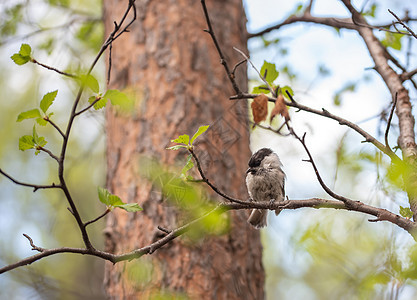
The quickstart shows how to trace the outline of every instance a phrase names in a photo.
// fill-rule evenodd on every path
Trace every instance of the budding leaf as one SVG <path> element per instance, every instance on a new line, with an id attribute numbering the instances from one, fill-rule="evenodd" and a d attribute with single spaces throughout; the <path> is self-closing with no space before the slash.
<path id="1" fill-rule="evenodd" d="M 406 218 L 411 219 L 413 217 L 413 213 L 410 208 L 406 207 L 404 207 L 400 206 L 400 210 L 399 211 L 401 215 L 402 216 Z"/>
<path id="2" fill-rule="evenodd" d="M 98 110 L 105 107 L 107 103 L 107 99 L 106 98 L 102 98 L 98 96 L 90 96 L 88 102 L 91 104 L 98 99 L 99 99 L 98 101 L 94 103 L 93 108 L 96 110 Z"/>
<path id="3" fill-rule="evenodd" d="M 274 80 L 278 77 L 279 73 L 276 69 L 276 65 L 265 61 L 261 69 L 260 73 L 270 85 L 272 84 Z"/>
<path id="4" fill-rule="evenodd" d="M 172 150 L 178 150 L 182 148 L 187 148 L 187 146 L 185 145 L 176 145 L 172 146 L 165 149 Z"/>
<path id="5" fill-rule="evenodd" d="M 28 56 L 30 57 L 31 55 L 32 50 L 30 45 L 26 44 L 22 44 L 20 49 L 19 54 L 25 57 Z"/>
<path id="6" fill-rule="evenodd" d="M 186 173 L 192 168 L 194 167 L 194 164 L 192 160 L 192 154 L 188 155 L 186 163 L 181 172 L 182 177 L 186 177 Z"/>
<path id="7" fill-rule="evenodd" d="M 27 44 L 22 44 L 19 52 L 12 55 L 11 58 L 17 65 L 21 65 L 25 64 L 31 60 L 31 47 Z"/>
<path id="8" fill-rule="evenodd" d="M 131 110 L 133 106 L 133 100 L 129 98 L 126 94 L 121 92 L 117 90 L 107 90 L 103 98 L 109 99 L 110 100 L 112 105 L 116 105 L 120 107 L 125 110 Z"/>
<path id="9" fill-rule="evenodd" d="M 192 145 L 195 140 L 209 128 L 209 125 L 203 125 L 205 126 L 200 126 L 196 133 L 193 136 L 190 141 L 190 145 Z"/>
<path id="10" fill-rule="evenodd" d="M 182 135 L 181 135 L 177 138 L 173 140 L 171 140 L 171 142 L 175 142 L 176 143 L 188 145 L 190 140 L 188 135 L 186 134 Z"/>
<path id="11" fill-rule="evenodd" d="M 97 80 L 93 75 L 89 74 L 87 75 L 81 75 L 80 78 L 81 79 L 81 83 L 90 88 L 93 92 L 98 93 L 99 93 L 99 84 Z"/>
<path id="12" fill-rule="evenodd" d="M 33 137 L 29 135 L 25 135 L 19 138 L 19 150 L 23 151 L 34 148 L 35 146 L 35 144 L 33 140 Z"/>
<path id="13" fill-rule="evenodd" d="M 56 97 L 58 92 L 58 90 L 56 90 L 51 92 L 50 92 L 44 95 L 40 103 L 40 107 L 43 112 L 45 113 L 52 104 Z"/>
<path id="14" fill-rule="evenodd" d="M 122 204 L 114 205 L 116 207 L 126 210 L 128 212 L 133 212 L 142 211 L 143 209 L 136 203 L 126 203 Z"/>
<path id="15" fill-rule="evenodd" d="M 125 203 L 117 196 L 110 193 L 107 189 L 100 187 L 98 187 L 98 192 L 99 200 L 108 207 L 113 208 L 113 207 L 117 207 L 125 210 L 129 212 L 136 212 L 142 210 L 142 208 L 136 203 Z"/>
<path id="16" fill-rule="evenodd" d="M 33 109 L 28 111 L 20 113 L 17 118 L 17 122 L 20 122 L 26 119 L 36 118 L 41 117 L 41 115 L 38 109 Z"/>
<path id="17" fill-rule="evenodd" d="M 270 92 L 267 86 L 265 85 L 259 85 L 261 86 L 257 86 L 253 88 L 252 93 L 257 94 L 264 93 L 268 93 Z"/>

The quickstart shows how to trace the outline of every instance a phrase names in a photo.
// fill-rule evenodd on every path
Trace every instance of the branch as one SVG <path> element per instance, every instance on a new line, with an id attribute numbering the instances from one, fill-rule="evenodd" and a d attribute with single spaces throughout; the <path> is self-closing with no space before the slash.
<path id="1" fill-rule="evenodd" d="M 203 181 L 216 193 L 225 199 L 230 201 L 233 202 L 242 204 L 246 204 L 248 203 L 235 198 L 229 196 L 220 191 L 217 187 L 213 185 L 205 175 L 201 167 L 199 160 L 197 156 L 194 152 L 192 148 L 189 148 L 188 150 L 193 157 L 196 162 L 198 170 Z"/>
<path id="2" fill-rule="evenodd" d="M 262 75 L 260 72 L 252 62 L 246 54 L 237 48 L 235 47 L 233 47 L 233 49 L 240 53 L 246 60 L 246 61 L 250 63 L 252 67 L 258 74 L 258 75 L 261 79 L 266 85 L 273 96 L 274 97 L 276 98 L 277 96 L 274 90 L 269 84 L 266 80 L 263 73 Z"/>
<path id="3" fill-rule="evenodd" d="M 49 117 L 46 117 L 45 120 L 51 124 L 59 133 L 64 139 L 66 138 L 65 134 L 62 131 L 52 120 L 51 121 Z"/>
<path id="4" fill-rule="evenodd" d="M 142 256 L 146 254 L 151 254 L 176 238 L 187 232 L 192 226 L 208 217 L 215 212 L 225 212 L 231 210 L 237 210 L 253 208 L 276 210 L 308 208 L 328 208 L 349 210 L 368 214 L 376 217 L 378 221 L 388 221 L 402 228 L 411 234 L 416 241 L 417 237 L 415 230 L 417 225 L 410 220 L 388 211 L 388 210 L 371 206 L 358 201 L 354 201 L 348 207 L 344 202 L 315 198 L 310 199 L 296 200 L 287 200 L 280 202 L 251 202 L 239 201 L 243 203 L 229 203 L 223 202 L 219 204 L 212 210 L 208 212 L 204 215 L 180 227 L 171 231 L 163 230 L 167 235 L 151 244 L 127 253 L 117 255 L 92 248 L 88 249 L 84 248 L 74 248 L 66 247 L 51 249 L 45 249 L 34 245 L 33 241 L 27 236 L 33 249 L 41 252 L 40 253 L 6 266 L 0 269 L 0 274 L 32 263 L 45 257 L 60 253 L 72 253 L 95 256 L 109 261 L 114 264 L 118 262 L 140 258 Z"/>
<path id="5" fill-rule="evenodd" d="M 29 60 L 33 63 L 34 63 L 49 70 L 55 71 L 55 72 L 64 76 L 70 77 L 73 78 L 79 78 L 76 75 L 61 71 L 55 68 L 44 64 L 39 62 L 35 59 L 31 58 L 33 59 Z"/>
<path id="6" fill-rule="evenodd" d="M 99 220 L 105 216 L 112 211 L 108 208 L 102 213 L 102 214 L 94 219 L 89 221 L 85 223 L 84 222 L 84 227 L 86 227 L 91 224 Z"/>
<path id="7" fill-rule="evenodd" d="M 241 92 L 235 80 L 234 73 L 230 72 L 230 70 L 226 60 L 217 41 L 217 39 L 213 30 L 212 26 L 207 9 L 205 2 L 205 0 L 201 0 L 201 4 L 203 9 L 207 25 L 209 30 L 205 29 L 204 31 L 210 34 L 211 37 L 216 48 L 220 58 L 220 62 L 223 66 L 236 94 L 240 95 L 242 93 Z"/>
<path id="8" fill-rule="evenodd" d="M 48 155 L 59 163 L 59 158 L 55 155 L 49 150 L 43 147 L 39 146 L 38 147 L 37 145 L 36 150 L 42 151 L 48 154 Z"/>
<path id="9" fill-rule="evenodd" d="M 397 94 L 396 92 L 394 100 L 390 113 L 387 123 L 387 127 L 385 133 L 385 144 L 386 148 L 391 149 L 389 145 L 388 137 L 392 119 L 395 109 L 397 101 Z"/>
<path id="10" fill-rule="evenodd" d="M 285 105 L 304 111 L 319 115 L 337 121 L 341 125 L 347 126 L 355 131 L 365 138 L 365 142 L 371 143 L 381 151 L 390 157 L 394 161 L 401 160 L 392 150 L 388 148 L 367 132 L 357 125 L 343 118 L 336 115 L 332 114 L 324 108 L 321 110 L 314 109 L 303 105 L 294 100 L 294 98 L 288 92 L 287 94 L 290 98 L 291 102 L 285 101 Z M 258 96 L 258 94 L 245 94 L 232 96 L 228 99 L 234 100 L 243 99 L 250 99 L 254 98 Z M 268 97 L 269 102 L 275 102 L 276 98 Z"/>
<path id="11" fill-rule="evenodd" d="M 15 179 L 6 173 L 1 169 L 0 168 L 0 173 L 10 180 L 14 183 L 21 186 L 30 187 L 34 189 L 33 192 L 35 192 L 39 189 L 46 189 L 57 188 L 61 188 L 61 186 L 54 183 L 53 183 L 50 185 L 39 185 L 35 184 L 27 183 L 22 182 Z"/>
<path id="12" fill-rule="evenodd" d="M 389 9 L 387 10 L 397 19 L 398 23 L 402 25 L 413 37 L 417 39 L 417 36 L 410 27 L 407 26 L 396 14 Z"/>

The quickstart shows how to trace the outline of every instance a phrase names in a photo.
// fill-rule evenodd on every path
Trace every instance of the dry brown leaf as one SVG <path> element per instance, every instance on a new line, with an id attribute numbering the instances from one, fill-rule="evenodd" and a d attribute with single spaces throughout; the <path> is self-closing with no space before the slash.
<path id="1" fill-rule="evenodd" d="M 285 120 L 287 123 L 290 119 L 289 113 L 286 105 L 285 104 L 284 98 L 282 94 L 280 94 L 275 102 L 275 105 L 271 113 L 270 120 L 271 123 L 273 119 L 278 114 L 285 118 Z"/>
<path id="2" fill-rule="evenodd" d="M 268 112 L 268 97 L 264 94 L 260 94 L 260 95 L 254 98 L 254 100 L 251 105 L 253 117 L 255 123 L 259 123 L 262 121 L 266 120 L 266 119 Z"/>

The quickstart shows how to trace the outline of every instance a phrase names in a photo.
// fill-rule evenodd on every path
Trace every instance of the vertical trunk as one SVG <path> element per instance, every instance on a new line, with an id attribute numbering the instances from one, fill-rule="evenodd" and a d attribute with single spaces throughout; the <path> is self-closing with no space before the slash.
<path id="1" fill-rule="evenodd" d="M 145 211 L 135 214 L 114 210 L 107 219 L 106 246 L 108 251 L 119 253 L 142 247 L 157 239 L 160 232 L 156 227 L 174 228 L 186 220 L 177 218 L 176 208 L 168 204 L 152 185 L 138 174 L 140 156 L 152 157 L 164 164 L 171 165 L 180 160 L 185 161 L 185 156 L 183 152 L 165 150 L 170 139 L 184 133 L 192 134 L 201 125 L 211 124 L 209 131 L 201 139 L 196 150 L 204 162 L 203 166 L 212 182 L 227 193 L 243 198 L 247 197 L 244 184 L 244 177 L 247 161 L 250 156 L 246 119 L 247 107 L 242 101 L 232 102 L 227 99 L 234 92 L 227 79 L 209 35 L 203 32 L 206 27 L 200 1 L 190 0 L 169 1 L 137 0 L 138 18 L 130 32 L 122 36 L 112 48 L 112 79 L 109 88 L 128 89 L 135 92 L 137 101 L 134 112 L 122 114 L 111 108 L 107 112 L 107 183 L 109 190 L 129 202 L 139 202 Z M 181 237 L 151 255 L 132 262 L 125 262 L 114 265 L 107 264 L 105 271 L 105 289 L 110 299 L 148 299 L 162 292 L 188 295 L 192 299 L 263 299 L 264 274 L 261 262 L 261 248 L 259 232 L 246 225 L 247 211 L 231 212 L 232 220 L 231 230 L 225 235 L 205 238 L 197 243 L 192 243 L 186 238 Z M 232 46 L 246 50 L 246 21 L 241 0 L 215 0 L 207 3 L 217 37 L 231 66 L 239 60 Z M 114 21 L 127 5 L 127 0 L 104 0 L 104 16 L 106 32 L 112 31 Z M 246 68 L 241 66 L 236 75 L 241 89 L 246 90 Z"/>

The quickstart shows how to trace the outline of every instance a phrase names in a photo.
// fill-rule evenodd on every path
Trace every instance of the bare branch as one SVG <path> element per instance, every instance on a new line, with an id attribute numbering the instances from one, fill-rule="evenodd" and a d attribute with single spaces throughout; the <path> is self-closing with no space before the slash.
<path id="1" fill-rule="evenodd" d="M 61 136 L 65 139 L 66 137 L 65 135 L 59 127 L 51 120 L 50 119 L 49 117 L 45 117 L 44 119 L 48 122 L 58 131 Z"/>
<path id="2" fill-rule="evenodd" d="M 388 137 L 392 119 L 395 109 L 397 101 L 397 94 L 396 92 L 394 100 L 390 113 L 387 123 L 387 127 L 385 133 L 385 144 L 386 148 L 391 149 L 389 145 Z"/>
<path id="3" fill-rule="evenodd" d="M 104 217 L 110 212 L 112 211 L 108 208 L 102 213 L 102 214 L 94 219 L 89 221 L 85 223 L 84 222 L 84 227 L 86 227 L 91 224 L 98 221 L 99 220 Z"/>
<path id="4" fill-rule="evenodd" d="M 33 192 L 35 192 L 39 189 L 46 189 L 57 188 L 61 188 L 61 186 L 54 183 L 53 183 L 50 185 L 39 185 L 35 184 L 27 183 L 22 182 L 15 179 L 11 176 L 6 173 L 1 169 L 0 168 L 0 173 L 10 180 L 14 183 L 21 186 L 30 187 L 34 189 Z"/>
<path id="5" fill-rule="evenodd" d="M 375 138 L 359 126 L 345 119 L 331 113 L 325 109 L 319 110 L 311 108 L 307 106 L 301 104 L 293 99 L 293 97 L 288 92 L 291 102 L 285 101 L 285 105 L 292 107 L 299 109 L 299 110 L 308 112 L 329 118 L 337 121 L 340 125 L 344 125 L 349 127 L 364 137 L 366 142 L 372 143 L 375 146 L 381 151 L 390 157 L 394 161 L 401 160 L 398 156 L 389 149 Z M 245 93 L 241 95 L 235 95 L 230 97 L 231 100 L 254 98 L 258 96 L 258 94 L 247 94 Z M 268 97 L 269 102 L 274 102 L 277 100 L 272 97 Z"/>
<path id="6" fill-rule="evenodd" d="M 258 75 L 266 85 L 273 96 L 276 98 L 277 95 L 273 89 L 266 80 L 263 73 L 262 75 L 260 72 L 252 62 L 246 54 L 242 51 L 235 47 L 233 47 L 233 49 L 240 53 L 246 60 L 246 61 L 250 63 L 252 67 L 258 74 Z"/>
<path id="7" fill-rule="evenodd" d="M 188 150 L 193 157 L 196 162 L 198 170 L 203 181 L 215 192 L 222 197 L 229 201 L 238 203 L 243 204 L 248 204 L 245 202 L 240 200 L 229 196 L 220 191 L 217 187 L 213 185 L 205 175 L 201 167 L 201 165 L 197 156 L 193 150 L 194 149 L 188 149 Z"/>
<path id="8" fill-rule="evenodd" d="M 230 70 L 226 60 L 217 41 L 217 39 L 213 30 L 210 19 L 205 2 L 205 0 L 201 0 L 201 4 L 203 9 L 206 21 L 208 28 L 208 30 L 203 30 L 208 33 L 209 33 L 211 37 L 219 55 L 221 64 L 223 65 L 227 75 L 236 93 L 240 96 L 241 92 L 235 80 L 234 73 L 230 72 Z"/>
<path id="9" fill-rule="evenodd" d="M 417 39 L 417 36 L 410 27 L 407 26 L 396 14 L 389 9 L 387 10 L 397 19 L 398 23 L 402 25 L 413 37 Z"/>
<path id="10" fill-rule="evenodd" d="M 44 64 L 39 62 L 35 59 L 34 59 L 29 60 L 33 63 L 34 63 L 49 70 L 51 70 L 61 75 L 76 79 L 79 76 L 76 76 L 76 75 L 61 71 L 55 68 Z"/>

